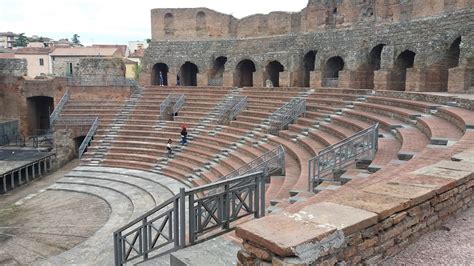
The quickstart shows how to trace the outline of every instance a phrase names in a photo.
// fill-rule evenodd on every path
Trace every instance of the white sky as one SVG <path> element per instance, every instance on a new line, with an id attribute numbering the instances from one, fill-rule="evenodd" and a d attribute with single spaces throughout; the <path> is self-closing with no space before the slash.
<path id="1" fill-rule="evenodd" d="M 130 41 L 151 38 L 150 27 L 150 10 L 154 8 L 170 8 L 205 7 L 240 18 L 257 13 L 268 13 L 272 11 L 299 11 L 307 5 L 308 0 L 238 0 L 234 1 L 226 0 L 139 0 L 135 1 L 111 0 L 0 0 L 0 32 L 9 31 L 17 33 L 24 33 L 28 36 L 35 35 L 49 37 L 54 39 L 67 38 L 71 39 L 74 33 L 80 34 L 82 43 L 88 45 L 92 43 L 99 44 L 126 44 Z"/>

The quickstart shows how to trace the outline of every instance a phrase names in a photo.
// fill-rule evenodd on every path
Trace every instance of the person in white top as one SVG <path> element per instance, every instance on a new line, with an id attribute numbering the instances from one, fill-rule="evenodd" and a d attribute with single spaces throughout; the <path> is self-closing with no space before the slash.
<path id="1" fill-rule="evenodd" d="M 167 147 L 166 147 L 168 151 L 168 156 L 171 156 L 172 154 L 172 148 L 171 143 L 172 145 L 172 141 L 170 138 L 167 143 Z"/>

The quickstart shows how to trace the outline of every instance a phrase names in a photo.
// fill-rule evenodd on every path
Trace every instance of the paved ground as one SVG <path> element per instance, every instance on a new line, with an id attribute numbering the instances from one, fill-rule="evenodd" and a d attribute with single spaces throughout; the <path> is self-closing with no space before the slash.
<path id="1" fill-rule="evenodd" d="M 417 242 L 410 245 L 402 252 L 396 256 L 386 261 L 383 265 L 474 265 L 474 208 L 472 207 L 459 216 L 451 218 L 441 229 L 421 237 Z"/>
<path id="2" fill-rule="evenodd" d="M 53 183 L 76 165 L 78 162 L 73 162 L 55 173 L 12 191 L 5 195 L 0 196 L 0 265 L 25 265 L 66 251 L 93 235 L 108 219 L 110 210 L 106 202 L 96 197 L 81 193 L 57 191 L 44 191 L 43 189 Z"/>

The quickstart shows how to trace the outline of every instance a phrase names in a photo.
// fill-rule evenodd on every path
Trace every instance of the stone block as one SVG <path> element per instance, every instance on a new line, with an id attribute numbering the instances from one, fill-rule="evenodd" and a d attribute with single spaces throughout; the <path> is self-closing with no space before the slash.
<path id="1" fill-rule="evenodd" d="M 266 250 L 260 247 L 244 242 L 243 244 L 243 248 L 249 253 L 261 260 L 267 261 L 271 261 L 271 254 Z"/>
<path id="2" fill-rule="evenodd" d="M 298 246 L 307 245 L 318 242 L 336 231 L 336 228 L 314 222 L 312 222 L 310 217 L 303 217 L 298 214 L 293 214 L 284 212 L 276 215 L 270 215 L 258 220 L 254 220 L 237 227 L 236 231 L 236 235 L 244 240 L 248 241 L 264 248 L 280 256 L 296 256 L 296 250 Z"/>
<path id="3" fill-rule="evenodd" d="M 364 188 L 363 191 L 372 193 L 376 194 L 380 194 L 394 197 L 406 199 L 410 200 L 410 205 L 413 206 L 425 201 L 431 198 L 435 195 L 435 190 L 431 187 L 426 187 L 419 185 L 415 185 L 396 182 L 388 182 L 384 183 L 382 182 Z"/>
<path id="4" fill-rule="evenodd" d="M 377 223 L 377 214 L 363 210 L 348 206 L 346 206 L 329 202 L 324 202 L 322 203 L 314 204 L 304 208 L 299 212 L 303 215 L 308 215 L 312 217 L 312 221 L 332 227 L 336 227 L 338 230 L 342 230 L 346 236 Z"/>

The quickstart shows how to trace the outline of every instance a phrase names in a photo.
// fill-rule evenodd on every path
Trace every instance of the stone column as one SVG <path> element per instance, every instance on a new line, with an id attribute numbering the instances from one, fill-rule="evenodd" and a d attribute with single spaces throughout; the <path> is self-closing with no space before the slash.
<path id="1" fill-rule="evenodd" d="M 424 69 L 410 68 L 405 70 L 406 71 L 405 91 L 414 91 L 419 92 L 426 91 L 425 83 L 426 79 L 426 72 Z"/>
<path id="2" fill-rule="evenodd" d="M 390 86 L 391 74 L 389 70 L 377 70 L 379 71 L 374 71 L 374 90 L 390 90 Z"/>
<path id="3" fill-rule="evenodd" d="M 255 71 L 253 74 L 253 86 L 256 87 L 265 87 L 265 82 L 263 76 L 264 78 L 264 72 L 259 71 Z"/>
<path id="4" fill-rule="evenodd" d="M 176 86 L 177 82 L 177 72 L 173 71 L 171 71 L 167 73 L 168 77 L 167 75 L 168 82 L 168 86 Z M 182 81 L 183 80 L 179 81 L 182 82 Z M 181 83 L 180 85 L 182 85 Z"/>
<path id="5" fill-rule="evenodd" d="M 290 72 L 288 71 L 284 71 L 279 73 L 279 86 L 282 87 L 290 87 L 291 85 Z"/>
<path id="6" fill-rule="evenodd" d="M 455 67 L 457 68 L 453 68 L 449 69 L 448 84 L 448 92 L 461 92 L 469 90 L 474 87 L 473 81 L 474 77 L 474 69 L 471 69 L 463 67 Z"/>
<path id="7" fill-rule="evenodd" d="M 207 74 L 203 73 L 204 74 L 198 73 L 197 76 L 197 86 L 208 86 L 208 78 Z"/>
<path id="8" fill-rule="evenodd" d="M 230 71 L 227 71 L 223 73 L 223 86 L 226 87 L 230 87 L 234 86 L 234 73 Z"/>
<path id="9" fill-rule="evenodd" d="M 321 88 L 322 86 L 322 72 L 320 71 L 311 71 L 310 74 L 310 87 L 317 88 Z"/>

